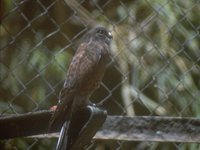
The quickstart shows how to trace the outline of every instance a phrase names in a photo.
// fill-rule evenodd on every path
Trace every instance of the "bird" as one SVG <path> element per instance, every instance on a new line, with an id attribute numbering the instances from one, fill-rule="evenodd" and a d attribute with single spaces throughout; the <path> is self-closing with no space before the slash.
<path id="1" fill-rule="evenodd" d="M 69 121 L 72 114 L 73 113 L 85 107 L 91 103 L 89 99 L 93 92 L 99 87 L 105 73 L 107 64 L 109 63 L 111 52 L 110 44 L 113 38 L 111 32 L 104 27 L 99 26 L 92 29 L 85 33 L 82 38 L 81 42 L 76 51 L 68 68 L 63 88 L 61 89 L 58 103 L 52 117 L 50 124 L 50 129 L 60 118 L 63 123 Z"/>

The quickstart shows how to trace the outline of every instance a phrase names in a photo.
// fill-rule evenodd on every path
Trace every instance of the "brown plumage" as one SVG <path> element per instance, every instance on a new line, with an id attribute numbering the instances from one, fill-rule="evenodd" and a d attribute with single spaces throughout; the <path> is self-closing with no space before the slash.
<path id="1" fill-rule="evenodd" d="M 83 38 L 82 42 L 78 48 L 70 64 L 68 69 L 64 86 L 60 93 L 60 98 L 55 112 L 51 121 L 51 127 L 56 121 L 56 120 L 60 115 L 63 116 L 62 119 L 63 122 L 70 119 L 71 113 L 82 107 L 84 107 L 89 104 L 89 98 L 93 92 L 97 89 L 101 82 L 109 59 L 110 51 L 110 43 L 112 36 L 110 32 L 103 27 L 97 27 L 92 29 L 85 34 Z"/>

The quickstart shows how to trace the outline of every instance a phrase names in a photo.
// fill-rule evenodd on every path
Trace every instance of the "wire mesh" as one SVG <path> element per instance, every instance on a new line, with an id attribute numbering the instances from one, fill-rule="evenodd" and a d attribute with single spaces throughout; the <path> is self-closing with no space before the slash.
<path id="1" fill-rule="evenodd" d="M 75 1 L 61 0 L 51 0 L 47 1 L 39 0 L 14 0 L 10 1 L 2 0 L 1 5 L 0 60 L 0 114 L 18 114 L 40 110 L 48 109 L 57 103 L 59 92 L 63 84 L 68 66 L 82 36 L 87 30 L 95 26 L 100 25 L 104 26 L 112 31 L 114 39 L 111 45 L 112 49 L 113 61 L 108 67 L 107 71 L 99 89 L 93 95 L 91 100 L 96 103 L 102 103 L 107 110 L 109 115 L 147 116 L 160 115 L 187 117 L 198 117 L 200 114 L 199 108 L 200 84 L 199 80 L 200 76 L 200 49 L 200 38 L 199 34 L 200 28 L 199 0 L 183 1 L 168 0 L 166 1 L 156 1 L 142 0 L 138 1 L 120 0 L 104 0 L 100 1 L 96 0 L 79 0 Z M 116 141 L 109 140 L 105 141 L 93 141 L 87 149 L 189 149 L 198 149 L 200 145 L 196 144 L 180 143 L 138 142 Z M 5 149 L 13 148 L 18 149 L 47 149 L 55 145 L 56 139 L 49 139 L 25 138 L 23 139 L 13 139 L 2 142 L 1 146 Z"/>

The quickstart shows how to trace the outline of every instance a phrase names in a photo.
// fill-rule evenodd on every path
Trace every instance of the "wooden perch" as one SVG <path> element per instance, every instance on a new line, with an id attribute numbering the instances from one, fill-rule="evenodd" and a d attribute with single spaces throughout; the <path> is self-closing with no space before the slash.
<path id="1" fill-rule="evenodd" d="M 15 115 L 1 116 L 0 119 L 0 139 L 12 138 L 17 137 L 34 135 L 47 133 L 48 129 L 48 125 L 51 117 L 52 115 L 52 111 L 39 111 L 37 112 L 32 112 L 24 114 L 19 115 Z M 59 131 L 59 127 L 60 129 L 62 124 L 58 122 L 58 124 L 61 124 L 56 128 L 52 128 L 52 132 L 55 131 Z"/>
<path id="2" fill-rule="evenodd" d="M 102 128 L 97 133 L 93 139 L 106 140 L 117 140 L 140 141 L 152 141 L 173 142 L 200 142 L 200 119 L 192 118 L 169 117 L 149 116 L 142 117 L 138 116 L 134 117 L 118 116 L 108 116 Z M 52 115 L 52 111 L 37 111 L 39 112 L 34 112 L 21 115 L 1 116 L 0 119 L 0 139 L 5 139 L 17 137 L 37 135 L 40 134 L 46 134 L 48 131 L 48 127 L 49 121 Z M 51 132 L 59 132 L 62 122 L 57 122 L 56 126 L 52 128 Z"/>
<path id="3" fill-rule="evenodd" d="M 118 140 L 139 141 L 151 141 L 172 142 L 200 142 L 200 119 L 192 118 L 169 117 L 151 116 L 146 116 L 142 117 L 138 116 L 134 117 L 116 116 L 112 116 L 108 117 L 101 130 L 96 134 L 95 139 L 107 139 Z"/>

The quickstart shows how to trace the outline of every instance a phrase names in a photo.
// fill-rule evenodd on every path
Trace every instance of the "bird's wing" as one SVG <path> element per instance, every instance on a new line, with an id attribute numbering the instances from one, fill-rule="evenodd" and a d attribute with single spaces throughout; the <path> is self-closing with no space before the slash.
<path id="1" fill-rule="evenodd" d="M 101 51 L 99 47 L 94 44 L 90 44 L 84 43 L 80 45 L 74 57 L 73 58 L 71 63 L 69 67 L 66 79 L 64 86 L 64 88 L 77 89 L 75 88 L 80 87 L 80 84 L 86 79 L 88 75 L 92 73 L 96 66 L 98 64 L 101 57 Z"/>
<path id="2" fill-rule="evenodd" d="M 57 108 L 52 118 L 52 121 L 50 122 L 51 126 L 55 123 L 57 118 L 61 115 L 65 114 L 66 120 L 71 118 L 70 117 L 71 109 L 73 101 L 77 93 L 81 89 L 79 89 L 82 83 L 87 77 L 95 68 L 99 61 L 101 57 L 101 52 L 99 48 L 92 44 L 88 45 L 87 43 L 82 43 L 77 50 L 71 62 L 69 67 L 64 85 L 60 93 L 59 103 L 57 104 Z"/>
<path id="3" fill-rule="evenodd" d="M 61 90 L 60 95 L 58 107 L 58 109 L 62 109 L 67 106 L 70 105 L 71 101 L 73 101 L 73 98 L 69 96 L 73 96 L 74 93 L 81 92 L 79 91 L 82 85 L 83 81 L 87 80 L 90 75 L 94 70 L 99 62 L 99 61 L 101 57 L 101 50 L 94 44 L 82 43 L 77 50 L 70 64 L 67 74 L 63 89 Z"/>

